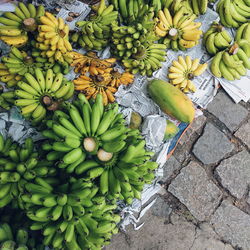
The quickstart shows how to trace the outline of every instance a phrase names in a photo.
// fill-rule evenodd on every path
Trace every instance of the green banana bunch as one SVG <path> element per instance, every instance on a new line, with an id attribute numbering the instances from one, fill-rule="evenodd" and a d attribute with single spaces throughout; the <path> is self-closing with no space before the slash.
<path id="1" fill-rule="evenodd" d="M 127 71 L 131 72 L 133 74 L 139 73 L 142 75 L 152 76 L 153 72 L 157 70 L 162 67 L 161 61 L 162 62 L 166 61 L 165 55 L 166 57 L 166 50 L 167 46 L 165 44 L 153 43 L 153 44 L 146 46 L 142 45 L 138 46 L 134 52 L 128 59 L 123 59 L 122 62 L 123 66 L 125 67 Z"/>
<path id="2" fill-rule="evenodd" d="M 203 40 L 203 44 L 209 54 L 214 55 L 220 51 L 221 51 L 229 47 L 231 42 L 232 42 L 232 39 L 228 32 L 224 29 L 225 28 L 216 22 L 214 22 L 208 30 L 204 33 Z"/>
<path id="3" fill-rule="evenodd" d="M 25 229 L 20 228 L 15 231 L 12 228 L 8 223 L 1 223 L 0 226 L 0 249 L 7 250 L 11 249 L 24 250 L 32 249 L 32 244 L 30 244 L 31 240 L 35 240 L 31 238 L 30 237 L 28 231 Z M 36 246 L 36 249 L 38 250 L 44 249 L 44 246 Z"/>
<path id="4" fill-rule="evenodd" d="M 45 65 L 41 62 L 35 62 L 34 57 L 28 55 L 25 51 L 21 51 L 17 48 L 16 47 L 12 47 L 10 52 L 8 56 L 4 56 L 1 58 L 2 62 L 9 74 L 4 75 L 1 77 L 1 81 L 6 83 L 9 87 L 15 86 L 17 84 L 18 80 L 21 80 L 21 78 L 26 72 L 33 74 L 35 73 L 35 68 L 40 68 L 44 70 Z M 17 79 L 16 76 L 21 76 Z"/>
<path id="5" fill-rule="evenodd" d="M 111 24 L 117 21 L 118 16 L 118 12 L 113 10 L 114 6 L 112 5 L 106 6 L 104 0 L 101 0 L 99 7 L 96 14 L 90 17 L 88 21 L 80 21 L 75 24 L 81 29 L 80 34 L 74 33 L 71 38 L 73 42 L 77 42 L 82 48 L 89 50 L 101 50 L 107 46 L 109 41 L 111 29 Z"/>
<path id="6" fill-rule="evenodd" d="M 70 81 L 65 80 L 62 73 L 54 74 L 53 69 L 48 69 L 44 75 L 40 68 L 35 68 L 35 72 L 34 76 L 29 73 L 24 73 L 25 80 L 18 82 L 17 87 L 15 91 L 16 98 L 15 105 L 21 107 L 21 114 L 26 118 L 32 120 L 33 124 L 36 124 L 44 119 L 46 115 L 47 111 L 52 111 L 57 109 L 62 101 L 71 98 L 74 92 L 74 84 Z"/>
<path id="7" fill-rule="evenodd" d="M 207 0 L 188 0 L 190 6 L 193 11 L 194 14 L 198 16 L 201 15 L 205 14 L 207 10 L 208 4 L 209 1 Z"/>
<path id="8" fill-rule="evenodd" d="M 0 150 L 1 154 L 0 163 L 0 207 L 4 207 L 13 200 L 19 207 L 23 208 L 23 205 L 19 198 L 19 196 L 23 191 L 25 183 L 38 178 L 43 177 L 50 176 L 55 173 L 55 169 L 52 167 L 54 163 L 47 161 L 42 161 L 38 162 L 38 153 L 34 149 L 33 142 L 31 138 L 27 138 L 22 146 L 15 143 L 8 137 L 5 141 L 2 135 L 0 135 Z"/>
<path id="9" fill-rule="evenodd" d="M 28 41 L 28 36 L 27 32 L 32 32 L 36 31 L 37 27 L 37 22 L 40 16 L 43 16 L 45 12 L 43 6 L 41 5 L 36 8 L 33 4 L 28 4 L 27 7 L 24 3 L 20 2 L 16 7 L 14 12 L 5 12 L 1 18 L 0 16 L 0 21 L 3 25 L 0 26 L 0 40 L 4 41 L 7 44 L 11 46 L 18 47 L 24 46 Z"/>
<path id="10" fill-rule="evenodd" d="M 30 227 L 31 230 L 41 230 L 44 237 L 43 244 L 47 246 L 51 246 L 56 249 L 60 249 L 66 244 L 69 249 L 85 249 L 83 246 L 90 244 L 91 246 L 108 244 L 113 233 L 117 231 L 116 225 L 120 220 L 120 216 L 113 213 L 117 206 L 108 204 L 104 196 L 96 194 L 99 189 L 91 182 L 87 182 L 82 179 L 69 178 L 67 181 L 60 179 L 60 184 L 51 184 L 45 181 L 41 181 L 33 183 L 27 183 L 25 186 L 28 194 L 22 196 L 23 200 L 27 203 L 28 210 L 26 215 L 34 222 Z"/>
<path id="11" fill-rule="evenodd" d="M 219 13 L 221 24 L 227 27 L 229 27 L 238 28 L 242 23 L 246 23 L 247 21 L 250 17 L 250 6 L 249 1 L 236 0 L 230 1 L 232 0 L 220 0 L 217 5 L 217 12 Z"/>
<path id="12" fill-rule="evenodd" d="M 125 141 L 128 136 L 129 129 L 124 125 L 125 121 L 122 115 L 118 113 L 118 104 L 110 104 L 104 107 L 101 93 L 97 95 L 95 102 L 91 105 L 83 94 L 80 93 L 77 100 L 72 104 L 66 102 L 64 106 L 65 112 L 58 110 L 54 112 L 53 120 L 47 121 L 48 129 L 42 132 L 45 137 L 49 138 L 49 142 L 43 145 L 43 150 L 51 151 L 47 155 L 47 160 L 62 160 L 58 165 L 59 168 L 65 168 L 66 172 L 71 173 L 77 168 L 83 169 L 93 167 L 98 163 L 95 162 L 85 162 L 86 155 L 96 155 L 99 147 L 110 141 L 110 147 L 115 146 L 111 149 L 115 152 L 122 150 L 125 145 Z M 115 144 L 115 140 L 119 140 L 119 144 Z"/>
<path id="13" fill-rule="evenodd" d="M 235 41 L 240 41 L 238 40 L 244 39 L 250 42 L 250 23 L 247 22 L 247 23 L 242 24 L 237 30 L 235 37 Z"/>
<path id="14" fill-rule="evenodd" d="M 153 153 L 145 150 L 145 142 L 139 135 L 139 131 L 135 135 L 135 130 L 131 130 L 131 134 L 125 143 L 122 143 L 121 140 L 117 139 L 103 143 L 102 147 L 98 150 L 96 160 L 88 160 L 79 165 L 75 170 L 75 173 L 82 176 L 87 180 L 98 179 L 99 187 L 101 194 L 106 195 L 111 200 L 115 200 L 118 198 L 125 201 L 126 203 L 131 204 L 134 198 L 141 199 L 141 192 L 145 184 L 151 183 L 154 178 L 154 171 L 159 165 L 155 162 L 149 161 Z M 118 152 L 114 152 L 116 147 L 124 148 Z"/>
<path id="15" fill-rule="evenodd" d="M 14 91 L 8 91 L 6 92 L 2 92 L 0 95 L 0 107 L 4 109 L 8 110 L 13 106 L 15 101 L 14 99 L 15 95 Z"/>
<path id="16" fill-rule="evenodd" d="M 241 77 L 241 76 L 245 76 L 247 73 L 247 69 L 250 69 L 250 43 L 246 40 L 243 40 L 243 39 L 236 42 L 228 49 L 224 51 L 221 51 L 216 54 L 212 60 L 210 67 L 210 69 L 214 76 L 218 77 L 219 78 L 223 77 L 228 80 L 231 81 L 242 78 Z"/>

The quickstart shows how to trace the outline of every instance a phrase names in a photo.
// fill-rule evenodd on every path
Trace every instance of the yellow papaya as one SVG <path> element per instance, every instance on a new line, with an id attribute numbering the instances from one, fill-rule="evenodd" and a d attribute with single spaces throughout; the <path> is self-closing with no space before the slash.
<path id="1" fill-rule="evenodd" d="M 149 94 L 154 102 L 160 107 L 163 112 L 178 120 L 182 122 L 189 123 L 193 121 L 195 113 L 195 109 L 191 100 L 181 91 L 172 85 L 167 82 L 157 79 L 153 79 L 148 85 L 148 90 Z"/>

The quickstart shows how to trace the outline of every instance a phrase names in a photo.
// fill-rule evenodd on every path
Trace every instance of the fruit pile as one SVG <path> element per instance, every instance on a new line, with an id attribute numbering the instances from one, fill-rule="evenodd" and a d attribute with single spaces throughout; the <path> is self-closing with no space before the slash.
<path id="1" fill-rule="evenodd" d="M 129 205 L 136 199 L 140 199 L 145 184 L 151 184 L 155 177 L 154 172 L 159 165 L 152 160 L 154 153 L 146 149 L 146 143 L 139 130 L 142 122 L 142 117 L 133 111 L 129 127 L 123 115 L 118 112 L 119 106 L 115 101 L 115 94 L 120 86 L 132 84 L 137 73 L 143 76 L 151 76 L 162 67 L 162 63 L 167 59 L 167 49 L 177 50 L 186 50 L 197 45 L 202 36 L 201 23 L 194 21 L 198 16 L 204 14 L 210 1 L 192 0 L 111 0 L 108 6 L 105 0 L 101 0 L 86 19 L 78 21 L 74 31 L 70 31 L 63 18 L 57 17 L 40 6 L 18 2 L 14 12 L 5 12 L 0 18 L 0 40 L 11 46 L 10 52 L 1 57 L 0 70 L 0 79 L 4 84 L 0 90 L 0 106 L 8 111 L 13 106 L 17 106 L 22 116 L 31 122 L 43 134 L 43 141 L 35 145 L 30 137 L 21 144 L 0 134 L 0 249 L 42 249 L 46 247 L 66 250 L 99 249 L 110 243 L 112 235 L 118 232 L 118 226 L 121 218 L 117 204 Z M 223 77 L 228 80 L 240 79 L 250 68 L 250 25 L 245 21 L 250 18 L 248 1 L 220 0 L 217 7 L 221 19 L 221 23 L 213 23 L 203 37 L 203 44 L 210 55 L 214 56 L 210 65 L 211 72 L 217 77 Z M 194 105 L 185 93 L 197 91 L 192 80 L 206 71 L 207 63 L 200 64 L 200 60 L 185 56 L 173 61 L 167 73 L 169 83 L 154 78 L 147 86 L 148 94 L 164 113 L 184 123 L 191 123 L 196 115 Z M 168 140 L 178 133 L 178 128 L 168 120 L 164 140 Z M 110 46 L 111 57 L 102 60 L 96 50 L 102 50 Z M 234 41 L 222 25 L 229 27 L 238 27 Z M 81 47 L 87 52 L 83 54 L 72 50 Z M 74 80 L 69 73 L 72 68 L 76 76 Z M 117 67 L 116 62 L 125 69 Z"/>
<path id="2" fill-rule="evenodd" d="M 196 59 L 192 60 L 190 56 L 186 56 L 185 58 L 181 56 L 179 56 L 177 61 L 173 61 L 172 66 L 169 68 L 169 72 L 168 77 L 170 80 L 170 82 L 185 93 L 191 92 L 195 92 L 196 88 L 192 80 L 193 79 L 198 76 L 202 74 L 206 70 L 207 66 L 207 64 L 199 64 L 199 59 Z"/>
<path id="3" fill-rule="evenodd" d="M 37 30 L 37 23 L 40 17 L 44 15 L 44 8 L 41 4 L 37 9 L 33 4 L 28 4 L 27 7 L 24 3 L 20 2 L 16 7 L 14 12 L 4 12 L 4 17 L 0 17 L 0 23 L 4 24 L 0 28 L 0 40 L 2 40 L 8 45 L 17 47 L 21 47 L 27 44 L 28 40 L 28 32 L 33 32 Z"/>
<path id="4" fill-rule="evenodd" d="M 158 36 L 163 38 L 163 43 L 166 44 L 167 48 L 170 48 L 175 51 L 181 50 L 185 50 L 191 48 L 195 46 L 199 43 L 199 39 L 201 38 L 202 32 L 199 28 L 202 24 L 200 22 L 196 22 L 192 21 L 196 18 L 196 14 L 192 14 L 184 7 L 182 7 L 172 16 L 167 8 L 158 12 L 158 16 L 156 20 L 155 32 Z"/>
<path id="5" fill-rule="evenodd" d="M 203 44 L 210 55 L 214 55 L 220 51 L 221 51 L 229 47 L 233 39 L 231 37 L 228 32 L 223 26 L 216 22 L 214 22 L 211 26 L 205 33 L 203 37 Z"/>
<path id="6" fill-rule="evenodd" d="M 250 44 L 247 40 L 243 40 L 243 39 L 236 42 L 229 48 L 216 54 L 212 60 L 210 67 L 210 69 L 214 76 L 218 77 L 219 78 L 223 77 L 228 80 L 232 81 L 238 79 L 239 79 L 247 74 L 247 69 L 250 69 Z"/>

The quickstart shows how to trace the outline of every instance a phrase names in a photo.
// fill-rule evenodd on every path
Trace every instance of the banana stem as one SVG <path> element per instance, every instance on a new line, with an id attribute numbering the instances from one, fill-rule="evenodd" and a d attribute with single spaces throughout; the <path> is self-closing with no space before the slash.
<path id="1" fill-rule="evenodd" d="M 50 97 L 46 95 L 47 96 L 43 96 L 42 99 L 42 101 L 44 105 L 49 106 L 52 104 L 52 100 L 51 97 Z"/>
<path id="2" fill-rule="evenodd" d="M 35 19 L 33 18 L 28 18 L 23 21 L 24 29 L 25 30 L 31 32 L 35 31 L 37 28 L 37 24 Z"/>
<path id="3" fill-rule="evenodd" d="M 176 40 L 178 37 L 178 30 L 176 28 L 172 28 L 168 31 L 170 32 L 168 33 L 170 37 L 172 40 Z"/>
<path id="4" fill-rule="evenodd" d="M 239 49 L 239 45 L 236 43 L 234 43 L 229 50 L 229 54 L 233 55 L 237 54 L 237 53 Z"/>
<path id="5" fill-rule="evenodd" d="M 59 107 L 59 102 L 53 102 L 49 107 L 48 105 L 47 110 L 52 111 L 54 111 L 58 109 Z"/>
<path id="6" fill-rule="evenodd" d="M 95 152 L 98 146 L 98 145 L 97 141 L 93 138 L 92 137 L 88 137 L 84 139 L 83 142 L 84 149 L 88 152 L 93 153 L 91 152 Z"/>
<path id="7" fill-rule="evenodd" d="M 100 161 L 106 162 L 111 160 L 113 156 L 113 153 L 111 153 L 107 152 L 102 149 L 99 149 L 97 153 L 97 156 Z"/>
<path id="8" fill-rule="evenodd" d="M 24 58 L 24 63 L 29 65 L 33 64 L 34 61 L 32 57 L 28 56 Z"/>

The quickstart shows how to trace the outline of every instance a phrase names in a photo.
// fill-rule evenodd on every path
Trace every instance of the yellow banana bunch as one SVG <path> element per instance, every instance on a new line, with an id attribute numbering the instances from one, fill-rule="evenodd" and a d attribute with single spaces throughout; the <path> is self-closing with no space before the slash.
<path id="1" fill-rule="evenodd" d="M 111 86 L 112 78 L 111 74 L 109 73 L 103 73 L 105 74 L 91 76 L 81 75 L 76 79 L 73 81 L 75 85 L 75 90 L 81 91 L 85 95 L 87 99 L 93 98 L 95 99 L 97 94 L 99 93 L 102 95 L 103 99 L 103 104 L 106 105 L 115 101 L 115 98 L 113 94 L 118 90 L 115 86 Z"/>
<path id="2" fill-rule="evenodd" d="M 62 64 L 71 64 L 72 60 L 72 56 L 70 52 L 72 51 L 72 47 L 69 41 L 69 27 L 64 21 L 61 17 L 57 18 L 52 14 L 48 12 L 45 12 L 45 15 L 40 17 L 40 21 L 42 24 L 38 26 L 38 31 L 39 31 L 38 35 L 36 39 L 37 41 L 35 45 L 36 48 L 42 51 L 41 56 L 45 58 L 52 58 L 51 63 L 53 60 Z"/>
<path id="3" fill-rule="evenodd" d="M 195 77 L 201 75 L 206 70 L 207 66 L 207 64 L 201 64 L 199 63 L 199 59 L 196 59 L 192 60 L 190 56 L 186 56 L 185 58 L 181 56 L 177 57 L 179 59 L 174 61 L 169 69 L 168 77 L 170 80 L 170 82 L 185 93 L 191 92 L 195 92 L 196 88 L 193 82 L 192 81 Z"/>
<path id="4" fill-rule="evenodd" d="M 55 73 L 50 68 L 44 75 L 40 68 L 36 68 L 34 75 L 27 73 L 24 74 L 25 80 L 17 82 L 17 89 L 15 90 L 15 94 L 17 98 L 14 105 L 21 107 L 21 114 L 26 118 L 32 120 L 33 124 L 36 124 L 44 119 L 46 115 L 47 111 L 53 111 L 59 108 L 62 101 L 71 98 L 74 92 L 74 84 L 64 78 L 62 73 L 53 74 Z"/>
<path id="5" fill-rule="evenodd" d="M 92 75 L 103 74 L 112 71 L 114 64 L 117 60 L 114 58 L 102 59 L 98 58 L 97 54 L 94 52 L 89 52 L 84 55 L 76 52 L 72 52 L 73 60 L 73 64 L 72 62 L 71 66 L 75 67 L 74 70 L 76 73 L 86 74 L 88 72 Z"/>
<path id="6" fill-rule="evenodd" d="M 194 22 L 196 15 L 191 13 L 184 7 L 182 7 L 172 16 L 167 8 L 158 12 L 158 17 L 154 19 L 156 20 L 155 30 L 156 36 L 164 38 L 163 43 L 167 45 L 167 47 L 172 49 L 176 51 L 181 50 L 185 50 L 191 48 L 195 46 L 199 43 L 199 39 L 201 38 L 202 32 L 199 28 L 202 24 L 199 22 Z"/>
<path id="7" fill-rule="evenodd" d="M 16 47 L 21 47 L 25 45 L 28 41 L 28 37 L 27 32 L 32 32 L 36 31 L 37 27 L 37 22 L 40 16 L 44 15 L 44 7 L 41 5 L 36 8 L 32 3 L 28 4 L 27 7 L 24 3 L 20 2 L 15 8 L 15 12 L 4 12 L 3 16 L 0 17 L 0 23 L 4 25 L 0 25 L 0 40 L 4 41 L 8 45 Z"/>

